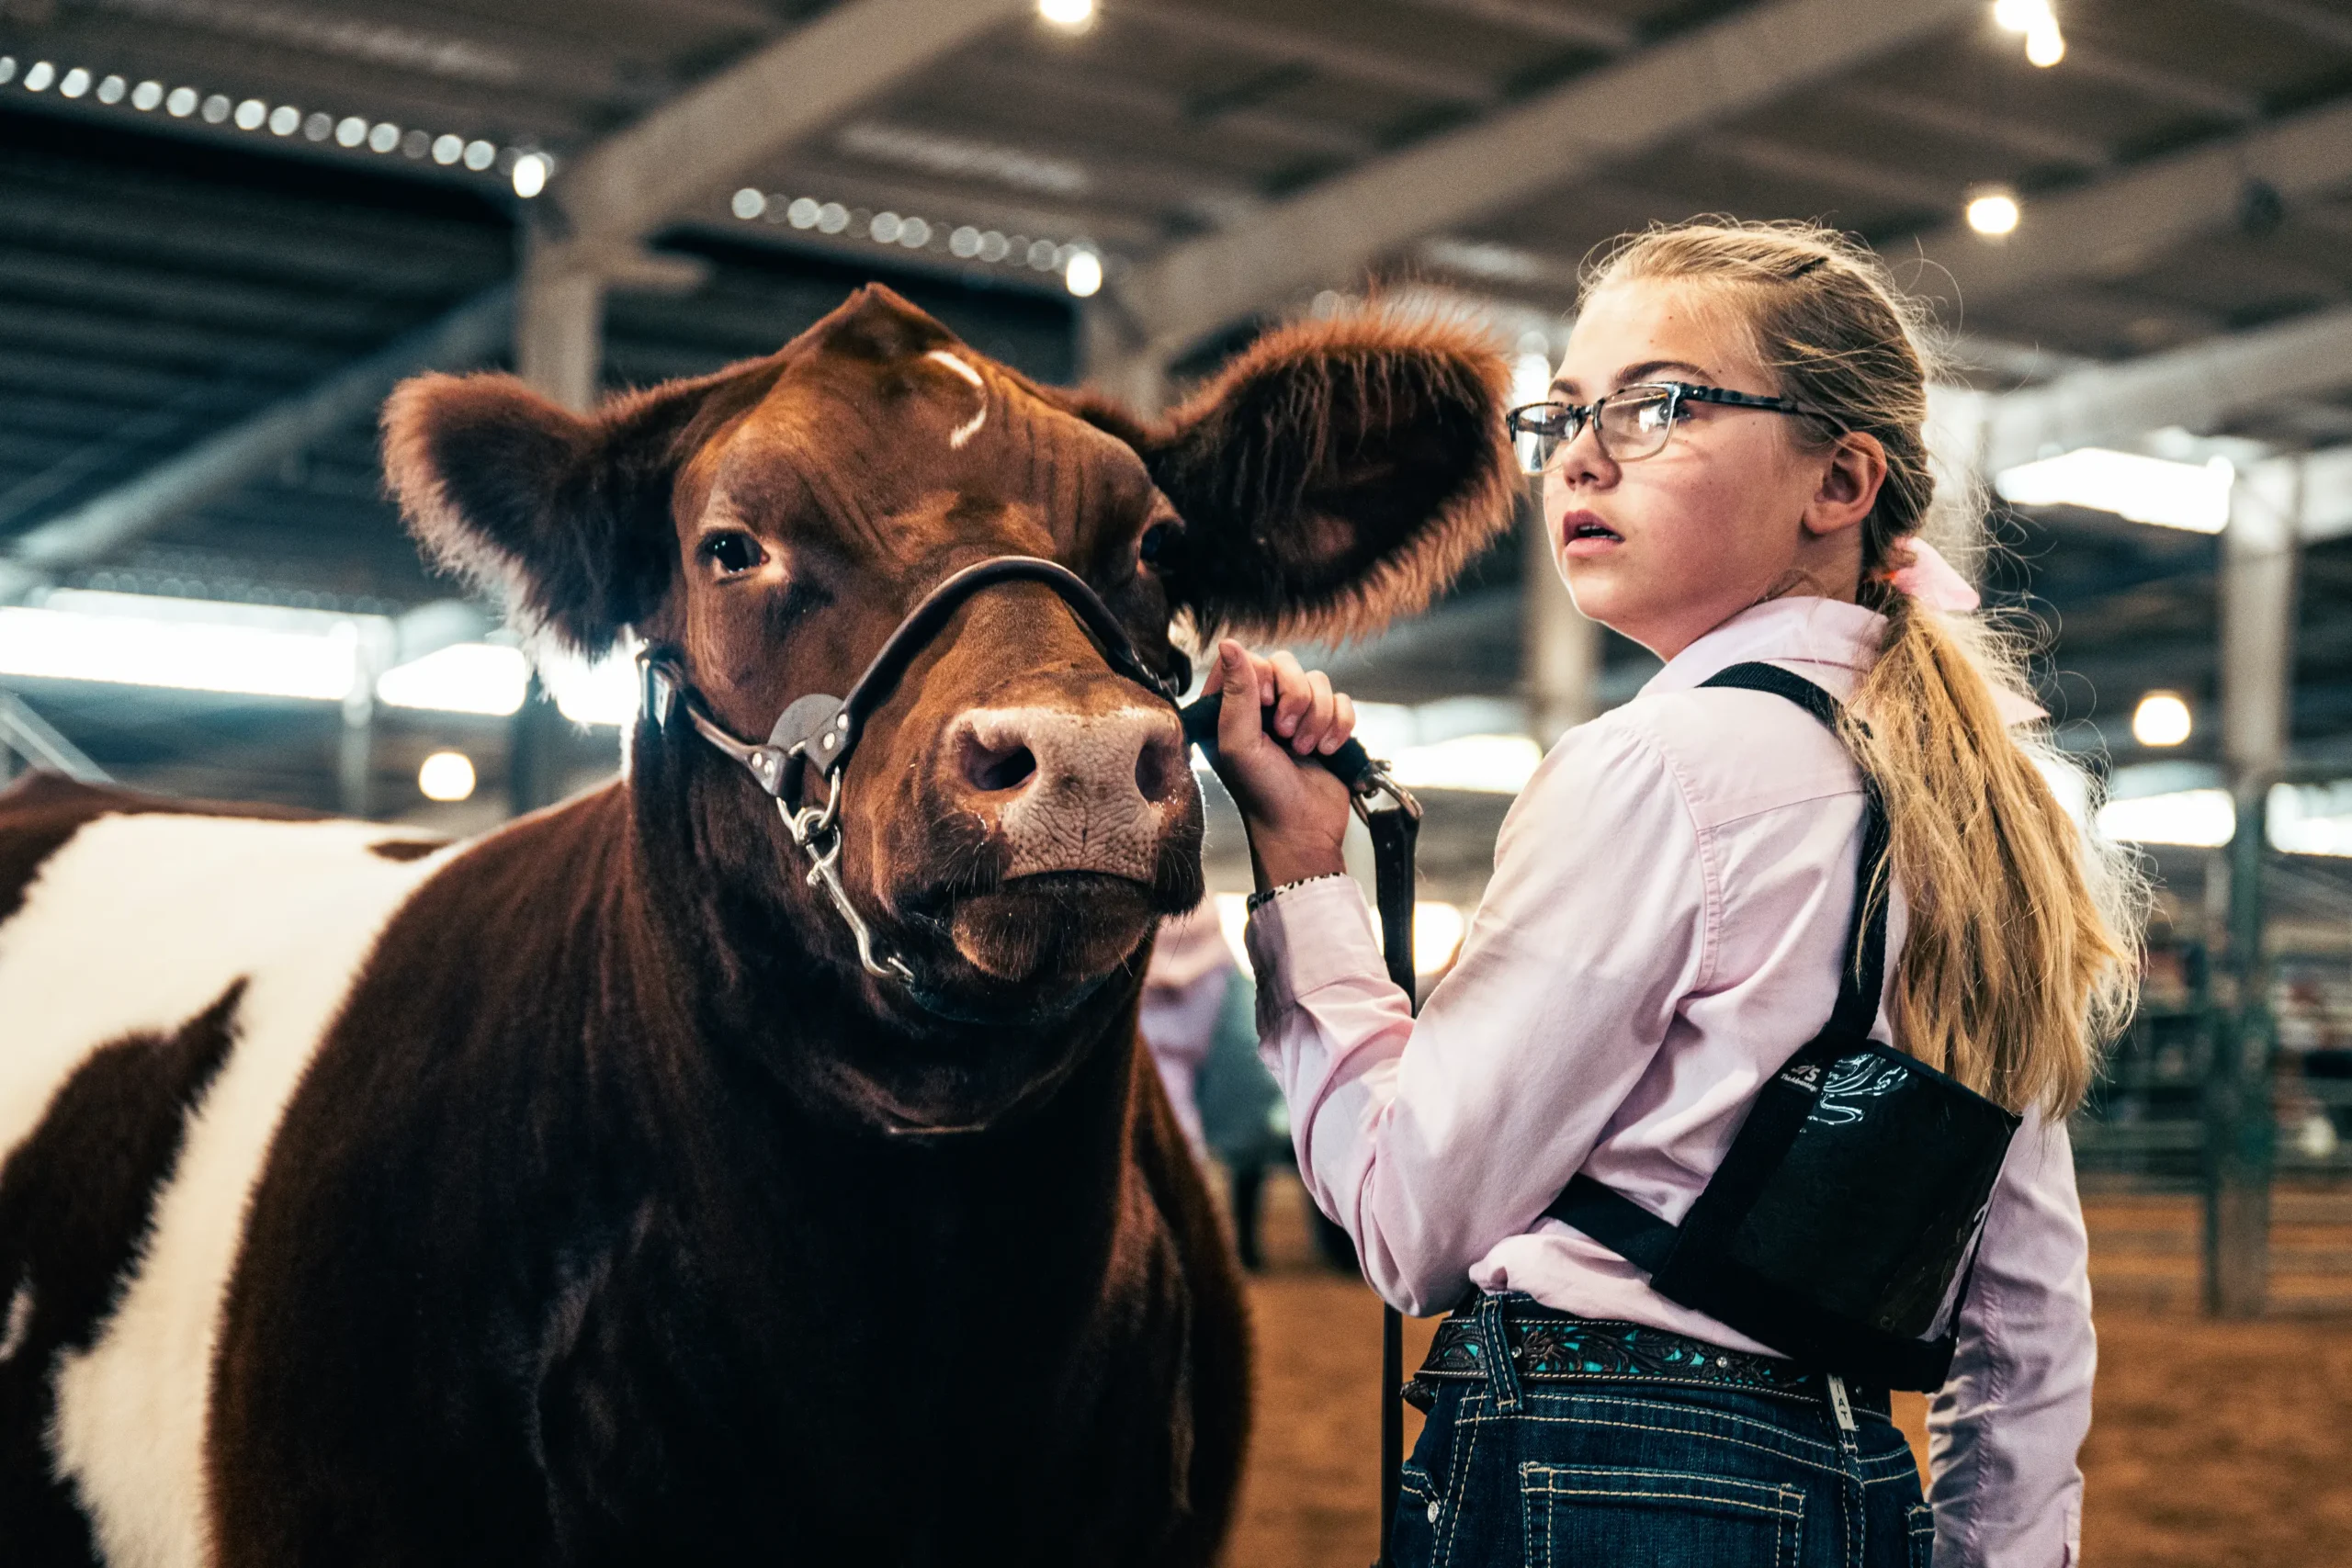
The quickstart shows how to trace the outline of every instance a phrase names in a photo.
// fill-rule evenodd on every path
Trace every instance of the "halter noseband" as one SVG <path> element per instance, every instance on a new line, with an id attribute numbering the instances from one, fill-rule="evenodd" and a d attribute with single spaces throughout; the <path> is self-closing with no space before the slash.
<path id="1" fill-rule="evenodd" d="M 872 714 L 887 701 L 915 658 L 938 637 L 961 604 L 989 586 L 1025 581 L 1047 587 L 1066 603 L 1114 671 L 1175 706 L 1183 685 L 1151 669 L 1100 595 L 1079 576 L 1057 563 L 1027 556 L 1001 556 L 962 569 L 938 584 L 907 614 L 843 697 L 811 693 L 796 699 L 782 712 L 764 743 L 746 743 L 712 718 L 673 662 L 648 652 L 639 656 L 645 682 L 646 710 L 659 726 L 666 722 L 669 702 L 677 697 L 701 738 L 741 765 L 775 803 L 788 833 L 808 860 L 808 884 L 822 889 L 848 929 L 866 974 L 915 987 L 914 976 L 902 959 L 880 947 L 868 923 L 854 906 L 839 875 L 843 773 Z M 811 764 L 826 782 L 826 797 L 819 806 L 797 806 Z"/>

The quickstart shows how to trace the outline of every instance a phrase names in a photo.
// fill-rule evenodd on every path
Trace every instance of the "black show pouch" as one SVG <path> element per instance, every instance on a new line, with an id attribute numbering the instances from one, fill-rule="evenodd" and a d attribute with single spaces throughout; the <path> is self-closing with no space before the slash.
<path id="1" fill-rule="evenodd" d="M 1883 976 L 1886 912 L 1883 892 L 1872 897 L 1888 842 L 1879 793 L 1865 776 L 1863 836 L 1854 908 L 1838 999 L 1828 1022 L 1762 1089 L 1719 1168 L 1678 1228 L 1580 1172 L 1546 1211 L 1651 1272 L 1653 1289 L 1809 1366 L 1866 1384 L 1934 1392 L 1943 1384 L 1954 1349 L 1955 1333 L 1923 1339 L 1965 1268 L 2019 1118 L 1910 1055 L 1869 1039 Z M 1820 688 L 1773 665 L 1734 665 L 1702 684 L 1765 692 L 1792 700 L 1835 731 L 1838 705 Z"/>

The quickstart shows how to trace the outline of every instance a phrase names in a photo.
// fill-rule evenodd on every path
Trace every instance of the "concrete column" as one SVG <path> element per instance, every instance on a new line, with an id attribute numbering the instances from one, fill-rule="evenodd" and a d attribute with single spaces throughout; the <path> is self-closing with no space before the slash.
<path id="1" fill-rule="evenodd" d="M 511 813 L 518 816 L 556 802 L 561 795 L 564 718 L 535 671 L 530 677 L 524 702 L 509 721 L 509 794 Z"/>
<path id="2" fill-rule="evenodd" d="M 1578 612 L 1559 573 L 1539 502 L 1532 495 L 1521 498 L 1519 525 L 1524 547 L 1522 597 L 1522 682 L 1529 733 L 1547 750 L 1565 730 L 1595 716 L 1601 654 L 1601 627 Z"/>
<path id="3" fill-rule="evenodd" d="M 1136 413 L 1148 417 L 1160 413 L 1169 399 L 1165 355 L 1142 334 L 1117 302 L 1099 295 L 1080 307 L 1079 325 L 1080 378 L 1085 384 L 1120 400 Z"/>
<path id="4" fill-rule="evenodd" d="M 605 283 L 602 275 L 570 259 L 562 248 L 534 231 L 526 239 L 515 318 L 515 362 L 518 375 L 541 394 L 574 412 L 587 412 L 597 402 L 602 355 L 601 326 Z"/>
<path id="5" fill-rule="evenodd" d="M 2227 920 L 2216 942 L 2214 1039 L 2208 1077 L 2203 1301 L 2209 1313 L 2226 1317 L 2251 1317 L 2262 1312 L 2267 1292 L 2269 1190 L 2274 1139 L 2271 1081 L 2276 1036 L 2268 1007 L 2269 977 L 2264 938 L 2263 872 L 2267 854 L 2266 799 L 2287 751 L 2290 732 L 2296 593 L 2296 560 L 2301 508 L 2301 464 L 2269 465 L 2240 477 L 2224 536 L 2219 606 L 2222 752 L 2235 800 L 2235 832 L 2226 856 Z"/>

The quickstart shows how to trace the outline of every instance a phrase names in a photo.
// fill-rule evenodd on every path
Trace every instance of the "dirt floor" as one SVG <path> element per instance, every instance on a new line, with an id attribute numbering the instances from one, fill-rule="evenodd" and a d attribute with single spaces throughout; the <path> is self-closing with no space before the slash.
<path id="1" fill-rule="evenodd" d="M 2094 1427 L 2082 1460 L 2087 1479 L 2083 1556 L 2091 1568 L 2344 1568 L 2352 1562 L 2352 1315 L 2306 1315 L 2247 1323 L 2212 1323 L 2183 1310 L 2184 1295 L 2119 1292 L 2098 1314 L 2101 1350 Z M 1378 1303 L 1362 1284 L 1312 1263 L 1303 1224 L 1304 1193 L 1292 1182 L 1269 1182 L 1266 1239 L 1270 1269 L 1252 1282 L 1258 1350 L 1257 1434 L 1228 1568 L 1366 1568 L 1376 1548 Z M 2112 1267 L 2118 1247 L 2101 1247 L 2101 1234 L 2114 1235 L 2124 1252 L 2147 1246 L 2151 1207 L 2091 1203 L 2095 1282 Z M 1924 1456 L 1924 1401 L 1912 1396 L 1896 1410 Z M 1431 1324 L 1408 1322 L 1408 1367 L 1425 1348 Z M 2174 1203 L 2153 1227 L 2177 1226 L 2184 1213 Z M 2144 1262 L 2124 1258 L 2126 1272 L 2148 1273 Z M 1408 1448 L 1419 1418 L 1408 1408 Z"/>

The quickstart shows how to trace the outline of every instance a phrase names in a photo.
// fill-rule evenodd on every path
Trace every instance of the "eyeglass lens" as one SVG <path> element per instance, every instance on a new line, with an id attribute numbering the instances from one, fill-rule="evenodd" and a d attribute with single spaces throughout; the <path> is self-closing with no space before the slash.
<path id="1" fill-rule="evenodd" d="M 1599 438 L 1605 452 L 1616 463 L 1638 460 L 1661 451 L 1670 435 L 1673 420 L 1673 395 L 1666 389 L 1633 388 L 1600 400 Z M 1532 475 L 1547 469 L 1563 446 L 1572 443 L 1581 433 L 1589 411 L 1560 403 L 1549 403 L 1517 412 L 1513 423 L 1515 443 L 1522 468 Z"/>

